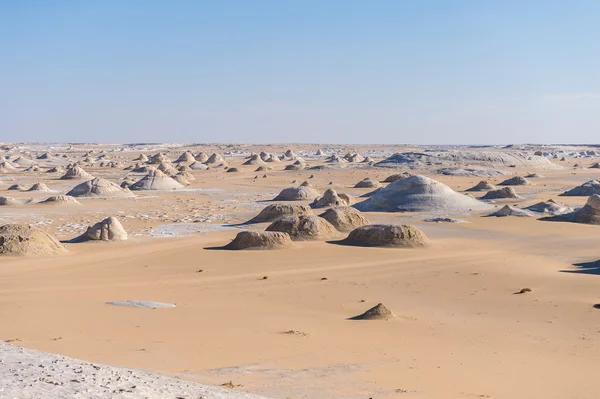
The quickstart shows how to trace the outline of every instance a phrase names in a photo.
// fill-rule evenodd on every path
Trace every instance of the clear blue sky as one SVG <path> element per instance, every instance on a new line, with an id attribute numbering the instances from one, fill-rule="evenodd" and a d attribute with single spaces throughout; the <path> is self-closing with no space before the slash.
<path id="1" fill-rule="evenodd" d="M 193 142 L 279 142 L 460 144 L 544 142 L 600 142 L 600 0 L 360 0 L 189 0 L 55 0 L 0 0 L 0 141 L 83 141 L 116 142 L 166 141 Z"/>

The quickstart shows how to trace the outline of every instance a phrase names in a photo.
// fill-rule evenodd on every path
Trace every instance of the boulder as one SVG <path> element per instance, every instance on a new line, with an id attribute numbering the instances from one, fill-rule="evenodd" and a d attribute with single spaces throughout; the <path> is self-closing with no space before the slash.
<path id="1" fill-rule="evenodd" d="M 394 174 L 387 177 L 386 178 L 384 181 L 384 182 L 389 183 L 399 180 L 401 180 L 411 176 L 411 174 L 407 172 L 404 172 L 400 174 Z"/>
<path id="2" fill-rule="evenodd" d="M 117 184 L 101 178 L 94 178 L 94 179 L 87 181 L 76 186 L 67 193 L 68 196 L 77 197 L 130 197 L 134 195 L 127 189 L 122 188 Z"/>
<path id="3" fill-rule="evenodd" d="M 362 180 L 355 184 L 354 188 L 376 188 L 381 187 L 381 185 L 378 181 L 372 180 L 370 178 L 366 178 Z"/>
<path id="4" fill-rule="evenodd" d="M 381 302 L 374 307 L 359 315 L 353 317 L 348 320 L 387 320 L 395 318 L 395 315 L 386 307 Z"/>
<path id="5" fill-rule="evenodd" d="M 127 233 L 119 221 L 119 220 L 114 217 L 109 217 L 89 227 L 83 235 L 75 239 L 74 241 L 86 241 L 90 240 L 95 241 L 123 241 L 128 239 Z"/>
<path id="6" fill-rule="evenodd" d="M 267 231 L 263 232 L 251 231 L 243 231 L 238 233 L 234 240 L 223 248 L 230 250 L 256 250 L 279 249 L 289 247 L 293 245 L 289 235 L 283 232 L 273 232 Z"/>
<path id="7" fill-rule="evenodd" d="M 572 220 L 577 223 L 594 224 L 600 224 L 600 195 L 596 194 L 592 194 L 588 199 L 585 206 L 575 212 L 572 216 Z"/>
<path id="8" fill-rule="evenodd" d="M 289 234 L 292 240 L 296 241 L 311 240 L 319 240 L 323 241 L 332 239 L 338 236 L 338 230 L 325 219 L 311 215 L 303 215 L 298 217 L 288 217 L 276 220 L 271 225 L 267 227 L 266 231 L 277 231 Z"/>
<path id="9" fill-rule="evenodd" d="M 467 192 L 471 192 L 486 191 L 495 190 L 496 188 L 495 186 L 486 181 L 480 181 L 478 184 L 466 190 Z"/>
<path id="10" fill-rule="evenodd" d="M 501 189 L 492 190 L 485 194 L 481 199 L 486 200 L 492 199 L 496 199 L 513 198 L 513 199 L 520 198 L 512 187 L 505 187 Z"/>
<path id="11" fill-rule="evenodd" d="M 573 208 L 564 205 L 556 202 L 552 199 L 542 202 L 537 203 L 524 208 L 533 212 L 541 213 L 553 215 L 559 215 L 569 213 L 573 211 Z"/>
<path id="12" fill-rule="evenodd" d="M 176 181 L 159 170 L 152 171 L 137 182 L 128 187 L 132 190 L 176 190 L 184 188 L 184 185 Z"/>
<path id="13" fill-rule="evenodd" d="M 345 206 L 329 208 L 328 210 L 318 216 L 325 219 L 339 231 L 344 232 L 351 231 L 359 227 L 370 223 L 367 217 L 355 208 Z"/>
<path id="14" fill-rule="evenodd" d="M 522 209 L 509 205 L 505 205 L 504 207 L 497 211 L 490 214 L 489 216 L 503 217 L 507 216 L 526 217 L 533 217 L 534 215 L 530 212 L 526 210 Z"/>
<path id="15" fill-rule="evenodd" d="M 369 247 L 382 247 L 405 248 L 423 247 L 428 244 L 428 239 L 424 233 L 416 227 L 407 225 L 387 225 L 378 224 L 374 225 L 364 225 L 353 230 L 346 238 L 339 243 L 346 245 Z"/>
<path id="16" fill-rule="evenodd" d="M 67 195 L 59 195 L 57 196 L 52 196 L 40 202 L 41 204 L 66 205 L 74 205 L 81 206 L 81 203 L 75 198 L 71 196 Z"/>
<path id="17" fill-rule="evenodd" d="M 312 215 L 313 213 L 311 208 L 305 205 L 283 204 L 273 204 L 266 207 L 256 216 L 247 222 L 248 224 L 253 223 L 273 222 L 274 221 L 286 217 L 298 217 L 304 215 Z"/>
<path id="18" fill-rule="evenodd" d="M 567 191 L 559 195 L 564 196 L 590 196 L 596 194 L 600 194 L 600 183 L 596 180 L 591 180 L 587 182 L 570 190 Z"/>
<path id="19" fill-rule="evenodd" d="M 337 193 L 334 189 L 327 189 L 322 196 L 314 200 L 310 205 L 311 208 L 322 208 L 330 206 L 349 206 L 349 197 L 343 198 L 339 195 Z"/>
<path id="20" fill-rule="evenodd" d="M 294 201 L 309 200 L 313 200 L 320 196 L 320 193 L 311 186 L 310 183 L 305 182 L 297 187 L 293 187 L 287 188 L 281 191 L 278 196 L 274 197 L 274 201 Z"/>
<path id="21" fill-rule="evenodd" d="M 37 256 L 62 254 L 67 252 L 64 246 L 53 236 L 43 231 L 33 227 L 25 225 L 13 224 L 0 226 L 0 255 L 11 255 L 20 256 L 35 255 Z"/>
<path id="22" fill-rule="evenodd" d="M 511 178 L 510 178 L 499 183 L 500 186 L 517 186 L 528 185 L 532 184 L 525 178 L 520 176 L 516 176 Z"/>

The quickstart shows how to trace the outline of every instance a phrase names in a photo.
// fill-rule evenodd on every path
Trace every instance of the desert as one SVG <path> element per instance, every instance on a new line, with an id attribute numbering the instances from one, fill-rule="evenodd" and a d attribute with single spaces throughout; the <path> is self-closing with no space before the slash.
<path id="1" fill-rule="evenodd" d="M 50 385 L 64 395 L 143 397 L 270 398 L 430 398 L 509 397 L 596 398 L 597 388 L 594 375 L 600 350 L 598 343 L 597 234 L 593 213 L 596 207 L 597 156 L 593 146 L 496 146 L 491 148 L 361 145 L 136 144 L 132 145 L 3 143 L 0 152 L 5 168 L 0 175 L 0 189 L 5 200 L 0 207 L 0 337 L 3 341 L 0 391 L 9 396 L 37 386 L 27 397 L 39 397 Z M 491 190 L 534 173 L 540 176 L 509 187 L 517 196 L 485 196 Z M 258 173 L 248 163 L 274 157 L 281 161 Z M 87 379 L 73 385 L 72 367 L 80 367 Z M 183 171 L 192 177 L 184 187 L 172 178 Z M 302 164 L 296 171 L 286 168 L 300 160 Z M 139 173 L 130 167 L 138 165 L 149 169 Z M 207 168 L 184 168 L 198 162 Z M 436 163 L 422 161 L 435 155 Z"/>

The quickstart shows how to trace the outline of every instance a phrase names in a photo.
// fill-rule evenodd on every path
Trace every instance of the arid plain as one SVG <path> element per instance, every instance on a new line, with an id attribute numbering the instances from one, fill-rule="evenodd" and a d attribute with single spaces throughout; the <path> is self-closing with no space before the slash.
<path id="1" fill-rule="evenodd" d="M 145 144 L 125 145 L 5 143 L 0 150 L 0 220 L 0 225 L 28 224 L 61 240 L 64 253 L 0 254 L 0 339 L 14 345 L 102 364 L 155 371 L 186 380 L 279 399 L 376 398 L 512 398 L 597 399 L 599 385 L 596 374 L 600 361 L 600 233 L 593 194 L 600 194 L 600 184 L 588 183 L 572 195 L 561 195 L 600 177 L 599 153 L 587 146 L 444 147 L 315 145 L 221 145 Z M 351 231 L 304 237 L 293 228 L 289 245 L 251 250 L 223 250 L 241 231 L 262 232 L 274 222 L 246 223 L 274 203 L 301 206 L 316 217 L 331 208 L 354 207 L 373 225 L 411 225 L 428 237 L 422 245 L 364 246 L 343 241 Z M 62 196 L 95 177 L 123 186 L 123 196 L 72 192 L 74 201 L 43 202 L 51 196 Z M 127 233 L 127 240 L 73 240 L 107 217 L 115 217 Z M 304 181 L 319 196 L 273 201 L 285 188 L 299 188 Z M 381 303 L 394 314 L 374 320 L 349 320 Z M 127 300 L 154 301 L 177 306 L 153 309 L 107 304 Z M 178 182 L 174 187 L 151 186 L 163 177 Z M 87 175 L 61 178 L 77 165 Z M 494 186 L 481 191 L 467 191 L 483 180 Z M 332 188 L 334 200 L 318 202 Z M 36 182 L 46 185 L 42 190 L 28 190 Z M 489 216 L 503 208 L 507 216 Z"/>

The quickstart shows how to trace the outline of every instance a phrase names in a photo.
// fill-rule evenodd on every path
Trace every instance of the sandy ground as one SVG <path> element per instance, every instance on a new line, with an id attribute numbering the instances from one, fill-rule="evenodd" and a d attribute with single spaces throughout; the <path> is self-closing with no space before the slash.
<path id="1" fill-rule="evenodd" d="M 594 399 L 598 397 L 597 369 L 600 364 L 600 311 L 593 306 L 600 303 L 598 253 L 599 226 L 545 222 L 530 218 L 493 218 L 480 215 L 449 215 L 469 222 L 460 224 L 424 223 L 427 214 L 367 214 L 371 222 L 410 223 L 422 229 L 432 240 L 428 248 L 404 250 L 345 247 L 323 242 L 302 242 L 290 249 L 271 251 L 216 251 L 205 248 L 227 244 L 239 229 L 222 225 L 244 221 L 257 214 L 281 189 L 314 175 L 311 181 L 321 192 L 330 187 L 356 197 L 370 190 L 351 187 L 365 176 L 380 180 L 395 172 L 360 165 L 334 170 L 283 172 L 284 163 L 273 165 L 277 170 L 257 174 L 252 166 L 239 173 L 226 173 L 222 170 L 197 171 L 192 186 L 186 191 L 141 193 L 134 199 L 86 199 L 78 209 L 42 206 L 0 207 L 0 222 L 33 222 L 62 239 L 72 238 L 101 217 L 117 216 L 132 235 L 128 242 L 68 244 L 69 255 L 45 258 L 0 258 L 0 338 L 15 345 L 104 364 L 167 372 L 189 381 L 215 385 L 231 382 L 232 388 L 280 399 L 373 398 L 519 398 Z M 575 163 L 591 164 L 594 159 L 569 159 L 559 170 L 541 171 L 507 168 L 509 175 L 536 171 L 544 175 L 531 186 L 515 187 L 523 199 L 494 203 L 525 205 L 552 198 L 573 206 L 584 205 L 586 197 L 558 197 L 560 192 L 600 175 L 600 170 L 572 168 Z M 6 182 L 33 183 L 41 180 L 59 192 L 75 184 L 19 171 L 1 176 Z M 381 301 L 399 317 L 389 321 L 348 321 Z M 144 309 L 109 306 L 106 301 L 149 300 L 177 304 L 173 309 Z M 428 169 L 424 173 L 461 191 L 486 178 L 441 176 Z M 84 169 L 117 181 L 124 171 L 91 168 Z M 244 157 L 226 157 L 232 167 L 242 164 Z M 527 286 L 532 293 L 514 294 Z M 32 193 L 1 194 L 28 197 Z M 494 184 L 505 178 L 487 178 Z"/>

